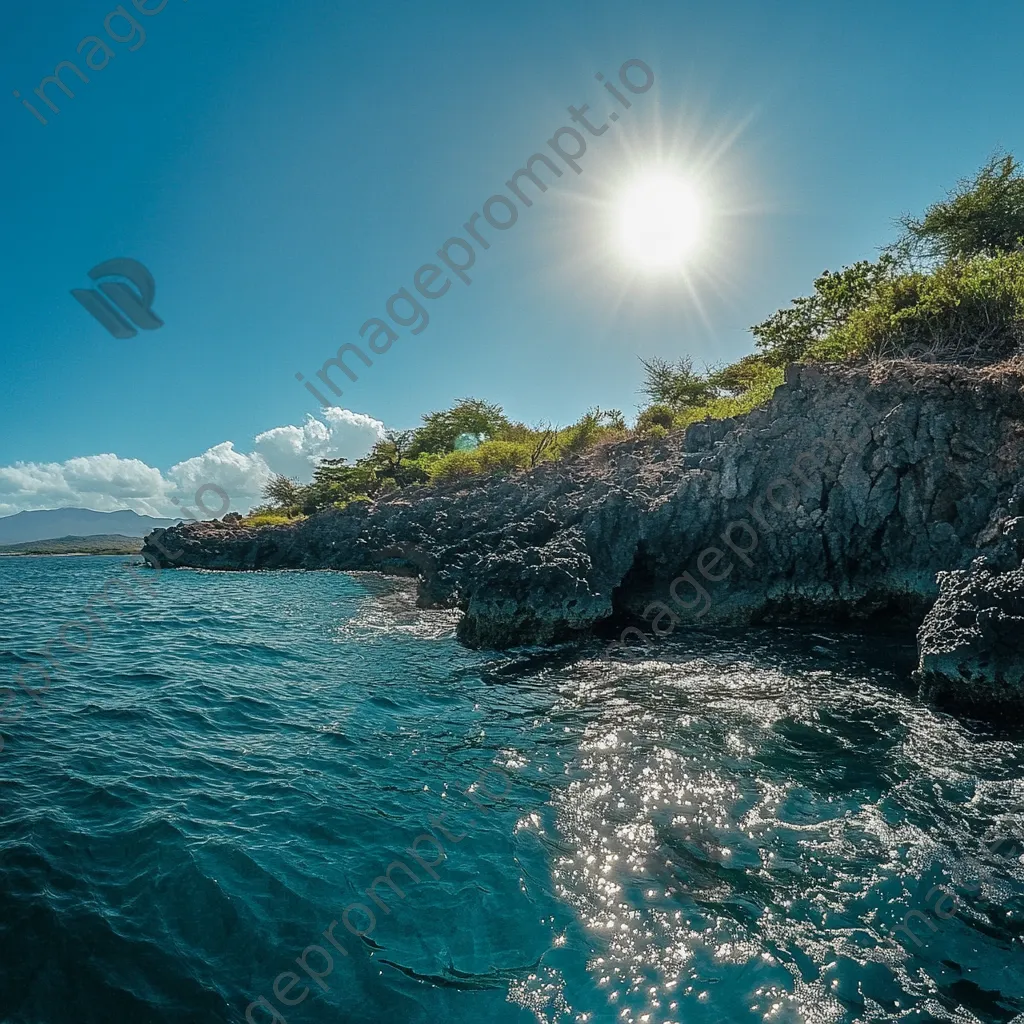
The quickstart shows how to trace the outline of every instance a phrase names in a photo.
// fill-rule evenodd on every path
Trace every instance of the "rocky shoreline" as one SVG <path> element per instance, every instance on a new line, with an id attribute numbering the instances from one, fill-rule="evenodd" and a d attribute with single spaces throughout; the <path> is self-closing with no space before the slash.
<path id="1" fill-rule="evenodd" d="M 153 566 L 230 570 L 291 569 L 367 570 L 419 577 L 421 604 L 462 609 L 459 637 L 468 644 L 495 648 L 557 642 L 598 629 L 622 630 L 609 652 L 620 654 L 681 624 L 899 621 L 918 630 L 922 692 L 931 699 L 1024 714 L 1024 480 L 1024 362 L 976 368 L 897 361 L 862 366 L 792 365 L 770 403 L 741 418 L 697 424 L 659 440 L 631 440 L 605 445 L 581 457 L 501 479 L 481 478 L 444 486 L 410 488 L 291 524 L 252 529 L 235 521 L 185 524 L 147 536 L 143 554 Z"/>

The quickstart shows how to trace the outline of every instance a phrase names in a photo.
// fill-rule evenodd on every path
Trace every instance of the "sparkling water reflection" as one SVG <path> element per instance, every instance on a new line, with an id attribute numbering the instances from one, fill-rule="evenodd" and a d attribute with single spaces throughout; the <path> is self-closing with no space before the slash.
<path id="1" fill-rule="evenodd" d="M 488 1022 L 963 1021 L 1004 1022 L 1024 1011 L 1023 736 L 952 717 L 919 703 L 909 683 L 913 646 L 880 636 L 765 630 L 677 634 L 644 663 L 600 660 L 600 645 L 493 656 L 457 644 L 452 614 L 422 611 L 405 582 L 329 573 L 219 574 L 172 572 L 109 617 L 89 651 L 67 654 L 51 689 L 6 729 L 0 761 L 0 1021 L 236 1021 L 310 945 L 441 812 L 452 836 L 442 865 L 386 903 L 364 941 L 338 928 L 350 953 L 296 1006 L 271 1003 L 289 1021 Z M 127 575 L 123 559 L 0 559 L 0 663 L 6 675 L 39 652 L 106 582 Z M 475 804 L 464 795 L 482 774 L 495 769 L 507 779 L 501 799 Z M 996 835 L 1018 837 L 993 853 L 986 844 Z"/>

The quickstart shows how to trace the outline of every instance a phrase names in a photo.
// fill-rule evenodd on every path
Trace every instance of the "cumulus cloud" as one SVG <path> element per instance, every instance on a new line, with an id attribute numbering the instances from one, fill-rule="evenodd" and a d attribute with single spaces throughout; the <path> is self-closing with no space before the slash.
<path id="1" fill-rule="evenodd" d="M 264 458 L 272 473 L 292 477 L 303 483 L 308 483 L 319 460 L 323 458 L 345 458 L 352 461 L 365 455 L 380 436 L 383 424 L 368 416 L 337 407 L 329 407 L 323 413 L 325 423 L 309 415 L 304 425 L 276 427 L 255 437 L 255 451 Z"/>
<path id="2" fill-rule="evenodd" d="M 237 450 L 232 441 L 224 441 L 163 471 L 136 459 L 125 459 L 111 453 L 76 457 L 60 463 L 20 463 L 0 467 L 0 516 L 29 510 L 79 506 L 100 511 L 131 509 L 141 514 L 163 517 L 192 516 L 203 518 L 222 515 L 228 510 L 245 512 L 260 500 L 265 484 L 276 474 L 292 477 L 307 484 L 320 458 L 344 458 L 354 460 L 366 454 L 381 434 L 385 425 L 371 417 L 335 407 L 324 411 L 322 420 L 309 415 L 301 426 L 285 425 L 263 432 L 254 439 L 250 454 Z"/>
<path id="3" fill-rule="evenodd" d="M 196 518 L 219 517 L 229 510 L 246 510 L 257 501 L 273 474 L 266 462 L 259 454 L 246 454 L 236 451 L 231 441 L 225 441 L 201 454 L 174 465 L 167 473 L 167 481 L 174 492 L 175 503 L 191 509 Z"/>
<path id="4" fill-rule="evenodd" d="M 160 503 L 168 489 L 160 471 L 136 459 L 122 459 L 112 453 L 92 456 L 74 458 L 62 463 L 16 463 L 12 466 L 0 467 L 0 514 L 10 514 L 26 509 L 69 507 L 86 507 L 101 511 L 131 508 L 149 514 L 157 514 L 155 502 Z"/>

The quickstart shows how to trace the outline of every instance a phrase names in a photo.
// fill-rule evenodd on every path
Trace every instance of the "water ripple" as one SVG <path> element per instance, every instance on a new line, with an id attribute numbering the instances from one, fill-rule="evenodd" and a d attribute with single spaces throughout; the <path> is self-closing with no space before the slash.
<path id="1" fill-rule="evenodd" d="M 50 654 L 52 680 L 33 697 L 16 688 L 4 711 L 0 780 L 0 1022 L 238 1022 L 261 995 L 285 1021 L 680 1024 L 699 1022 L 1009 1021 L 1024 1010 L 1024 736 L 948 716 L 917 702 L 909 681 L 913 646 L 885 636 L 749 630 L 676 635 L 645 662 L 602 661 L 598 646 L 489 656 L 457 645 L 452 614 L 419 610 L 409 582 L 334 573 L 138 573 L 123 559 L 0 559 L 0 673 L 42 683 L 29 667 Z M 295 1007 L 275 999 L 274 984 L 344 911 L 362 902 L 377 913 L 362 939 L 336 926 L 345 948 L 321 986 L 303 974 Z M 431 876 L 407 851 L 444 823 L 444 858 Z M 396 860 L 416 869 L 416 878 L 376 903 L 367 891 Z M 89 644 L 82 631 L 60 631 L 67 621 L 93 622 Z M 103 589 L 122 598 L 97 607 Z"/>

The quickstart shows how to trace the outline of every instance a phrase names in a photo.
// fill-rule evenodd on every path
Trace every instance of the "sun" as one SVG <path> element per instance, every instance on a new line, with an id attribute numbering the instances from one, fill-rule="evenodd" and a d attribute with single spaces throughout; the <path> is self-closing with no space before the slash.
<path id="1" fill-rule="evenodd" d="M 618 244 L 625 261 L 652 271 L 665 271 L 678 268 L 693 255 L 702 239 L 705 215 L 701 198 L 689 182 L 667 172 L 656 172 L 643 175 L 628 186 L 618 205 Z"/>

